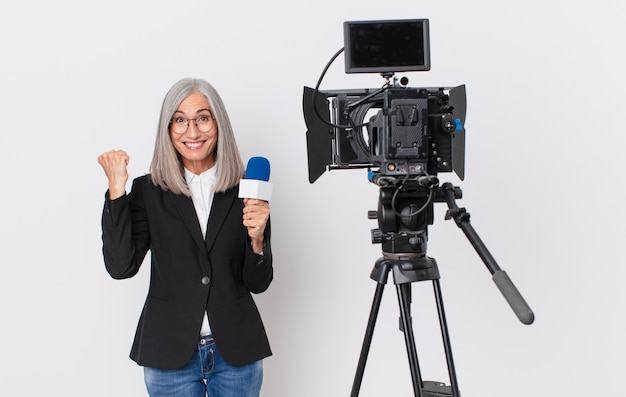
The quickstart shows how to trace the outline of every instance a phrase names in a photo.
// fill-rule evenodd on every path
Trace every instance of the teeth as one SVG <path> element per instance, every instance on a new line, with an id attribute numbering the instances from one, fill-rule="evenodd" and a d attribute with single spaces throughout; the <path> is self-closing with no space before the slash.
<path id="1" fill-rule="evenodd" d="M 202 142 L 195 142 L 193 143 L 187 142 L 186 145 L 188 147 L 191 149 L 195 149 L 199 148 L 202 144 Z"/>

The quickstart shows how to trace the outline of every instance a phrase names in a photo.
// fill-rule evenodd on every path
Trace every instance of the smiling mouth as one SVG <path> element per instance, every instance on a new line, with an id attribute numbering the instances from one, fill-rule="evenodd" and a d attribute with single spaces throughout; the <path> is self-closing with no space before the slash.
<path id="1" fill-rule="evenodd" d="M 202 141 L 200 142 L 185 142 L 185 146 L 190 149 L 193 150 L 198 149 L 205 143 Z"/>

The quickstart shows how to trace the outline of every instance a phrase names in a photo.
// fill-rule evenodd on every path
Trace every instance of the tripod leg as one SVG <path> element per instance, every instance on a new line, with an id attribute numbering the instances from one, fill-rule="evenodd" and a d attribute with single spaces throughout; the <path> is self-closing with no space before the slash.
<path id="1" fill-rule="evenodd" d="M 377 283 L 377 285 L 371 310 L 362 347 L 358 365 L 351 394 L 351 397 L 357 397 L 359 393 L 365 368 L 367 358 L 371 344 L 375 324 L 378 314 L 384 288 L 384 283 Z"/>
<path id="2" fill-rule="evenodd" d="M 433 286 L 436 299 L 438 313 L 439 317 L 440 325 L 445 352 L 449 375 L 452 394 L 453 397 L 460 397 L 460 392 L 458 386 L 452 352 L 450 340 L 444 308 L 440 284 L 438 280 L 433 280 Z"/>
<path id="3" fill-rule="evenodd" d="M 414 393 L 415 397 L 422 397 L 422 381 L 419 367 L 417 351 L 415 343 L 410 310 L 410 304 L 411 284 L 398 284 L 396 287 L 400 309 L 402 330 L 404 334 L 410 367 Z"/>

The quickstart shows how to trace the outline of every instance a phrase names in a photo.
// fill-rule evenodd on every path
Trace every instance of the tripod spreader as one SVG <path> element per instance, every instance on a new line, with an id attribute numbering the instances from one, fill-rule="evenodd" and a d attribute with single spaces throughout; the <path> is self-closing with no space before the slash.
<path id="1" fill-rule="evenodd" d="M 470 223 L 470 215 L 465 208 L 459 208 L 456 203 L 455 192 L 458 192 L 458 188 L 456 188 L 450 183 L 443 183 L 442 188 L 449 208 L 446 214 L 445 220 L 453 219 L 457 225 L 464 233 L 492 275 L 493 280 L 516 315 L 521 322 L 528 325 L 534 322 L 534 314 L 505 271 L 501 270 L 497 263 Z"/>

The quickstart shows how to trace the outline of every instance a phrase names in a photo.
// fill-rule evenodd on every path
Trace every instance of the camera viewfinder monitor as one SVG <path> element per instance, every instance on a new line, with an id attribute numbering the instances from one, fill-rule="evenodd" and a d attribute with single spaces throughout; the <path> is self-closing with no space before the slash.
<path id="1" fill-rule="evenodd" d="M 356 21 L 344 21 L 344 37 L 345 73 L 386 73 L 416 71 L 430 71 L 429 26 L 429 19 L 407 19 L 405 20 Z"/>

